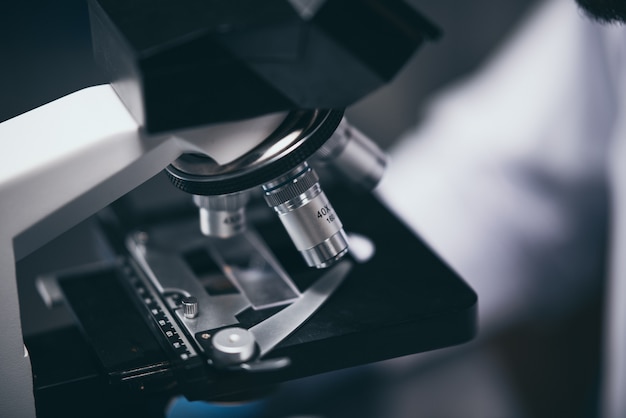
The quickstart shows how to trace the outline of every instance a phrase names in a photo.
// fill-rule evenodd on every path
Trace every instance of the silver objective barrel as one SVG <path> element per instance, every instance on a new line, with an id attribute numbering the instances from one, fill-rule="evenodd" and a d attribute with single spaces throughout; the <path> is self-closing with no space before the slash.
<path id="1" fill-rule="evenodd" d="M 199 207 L 200 223 L 200 229 L 205 236 L 209 236 L 223 238 L 231 237 L 244 231 L 246 227 L 245 207 L 249 199 L 249 192 L 245 191 L 229 194 L 212 196 L 194 195 L 193 198 L 194 203 Z"/>
<path id="2" fill-rule="evenodd" d="M 309 266 L 324 268 L 330 265 L 347 253 L 348 249 L 347 238 L 340 220 L 319 184 L 318 176 L 307 164 L 303 163 L 288 173 L 263 186 L 266 201 L 269 206 L 274 208 L 287 232 Z"/>
<path id="3" fill-rule="evenodd" d="M 349 123 L 344 117 L 335 131 L 325 144 L 319 149 L 312 159 L 313 165 L 318 164 L 324 166 L 330 166 L 355 185 L 367 191 L 373 190 L 381 179 L 385 171 L 387 163 L 387 155 L 379 148 L 377 144 Z"/>

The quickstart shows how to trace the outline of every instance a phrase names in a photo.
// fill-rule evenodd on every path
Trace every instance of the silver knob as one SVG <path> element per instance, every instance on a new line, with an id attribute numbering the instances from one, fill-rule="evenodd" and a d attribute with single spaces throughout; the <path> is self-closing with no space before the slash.
<path id="1" fill-rule="evenodd" d="M 192 319 L 198 316 L 198 302 L 196 297 L 192 296 L 183 297 L 181 301 L 182 306 L 183 310 L 183 316 L 188 319 Z"/>
<path id="2" fill-rule="evenodd" d="M 212 339 L 213 353 L 213 357 L 217 364 L 223 366 L 233 365 L 242 363 L 251 359 L 255 353 L 256 349 L 256 344 L 253 334 L 247 329 L 236 327 L 232 327 L 223 329 L 215 333 Z"/>

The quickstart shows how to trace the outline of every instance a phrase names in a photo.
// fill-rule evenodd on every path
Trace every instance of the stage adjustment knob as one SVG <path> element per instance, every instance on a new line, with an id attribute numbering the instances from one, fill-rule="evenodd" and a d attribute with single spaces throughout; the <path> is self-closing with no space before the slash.
<path id="1" fill-rule="evenodd" d="M 183 316 L 188 319 L 192 319 L 198 316 L 198 302 L 196 297 L 190 296 L 188 297 L 183 297 L 181 301 L 183 310 Z"/>
<path id="2" fill-rule="evenodd" d="M 232 327 L 223 329 L 215 333 L 212 339 L 213 356 L 215 361 L 221 366 L 228 366 L 242 363 L 249 360 L 254 356 L 256 349 L 256 344 L 253 334 L 247 329 L 236 327 Z"/>

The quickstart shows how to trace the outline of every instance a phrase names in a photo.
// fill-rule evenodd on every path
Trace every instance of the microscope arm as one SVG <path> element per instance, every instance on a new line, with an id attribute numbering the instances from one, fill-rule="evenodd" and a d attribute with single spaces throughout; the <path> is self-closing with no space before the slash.
<path id="1" fill-rule="evenodd" d="M 35 413 L 31 367 L 23 342 L 16 278 L 15 262 L 40 246 L 155 175 L 181 153 L 179 141 L 171 137 L 144 138 L 141 134 L 138 126 L 109 85 L 103 85 L 82 90 L 0 124 L 0 142 L 3 150 L 0 157 L 0 315 L 2 319 L 0 327 L 0 416 L 11 417 L 15 416 L 34 417 Z"/>

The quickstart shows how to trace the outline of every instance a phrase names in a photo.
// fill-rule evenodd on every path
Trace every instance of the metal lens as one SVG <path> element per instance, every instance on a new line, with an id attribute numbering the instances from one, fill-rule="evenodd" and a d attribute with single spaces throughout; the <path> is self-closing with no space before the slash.
<path id="1" fill-rule="evenodd" d="M 314 157 L 313 162 L 323 166 L 330 166 L 338 172 L 341 178 L 345 178 L 355 185 L 366 190 L 371 190 L 375 188 L 383 176 L 387 162 L 387 156 L 378 146 L 375 142 L 370 139 L 343 118 L 337 129 L 329 139 L 318 151 Z"/>
<path id="2" fill-rule="evenodd" d="M 273 207 L 296 247 L 300 252 L 309 266 L 323 268 L 330 265 L 347 253 L 348 249 L 347 238 L 339 218 L 319 184 L 318 176 L 305 162 L 288 173 L 263 186 L 265 193 L 265 199 L 269 206 Z"/>
<path id="3" fill-rule="evenodd" d="M 200 228 L 203 234 L 207 236 L 225 238 L 231 237 L 243 232 L 246 228 L 245 206 L 249 199 L 249 192 L 240 192 L 230 194 L 213 196 L 193 195 L 194 203 L 199 207 L 200 221 Z"/>

